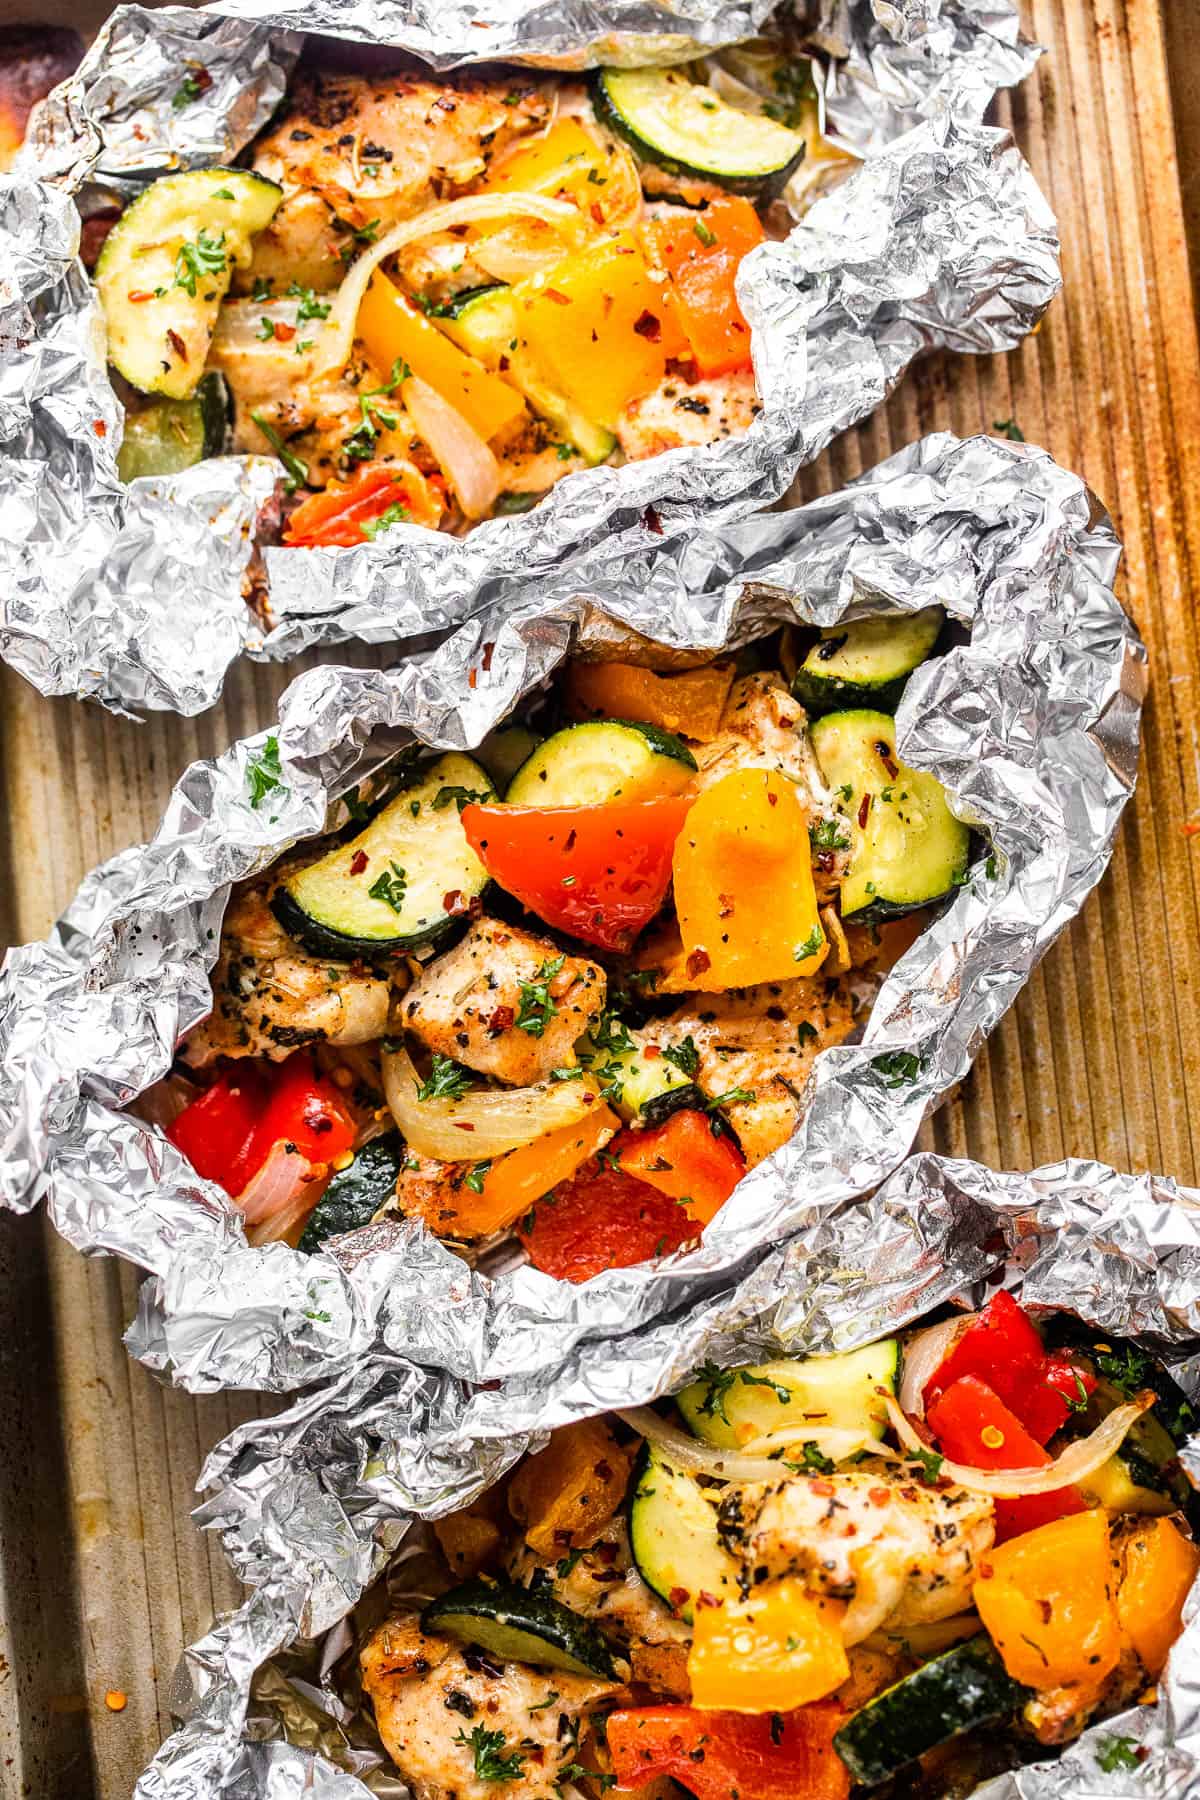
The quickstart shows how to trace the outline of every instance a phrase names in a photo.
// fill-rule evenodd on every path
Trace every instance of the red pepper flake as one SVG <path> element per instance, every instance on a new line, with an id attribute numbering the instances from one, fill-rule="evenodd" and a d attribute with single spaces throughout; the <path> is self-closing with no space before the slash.
<path id="1" fill-rule="evenodd" d="M 589 1105 L 593 1103 L 595 1096 L 588 1090 L 584 1090 L 581 1094 L 581 1100 L 585 1105 Z"/>
<path id="2" fill-rule="evenodd" d="M 484 672 L 489 672 L 491 668 L 494 651 L 496 646 L 494 642 L 486 642 L 482 648 L 482 654 L 481 661 Z"/>
<path id="3" fill-rule="evenodd" d="M 1047 1599 L 1042 1598 L 1038 1600 L 1038 1604 L 1043 1623 L 1049 1624 L 1052 1617 L 1052 1607 L 1051 1602 Z"/>
<path id="4" fill-rule="evenodd" d="M 978 1567 L 979 1579 L 991 1579 L 994 1574 L 994 1566 L 986 1562 L 981 1562 Z"/>
<path id="5" fill-rule="evenodd" d="M 477 683 L 477 672 L 473 667 L 469 673 L 468 684 L 470 689 L 475 690 Z"/>
<path id="6" fill-rule="evenodd" d="M 473 1132 L 475 1129 L 475 1124 L 465 1121 L 454 1121 L 455 1128 L 467 1132 Z"/>
<path id="7" fill-rule="evenodd" d="M 634 332 L 653 344 L 661 341 L 661 320 L 648 309 L 643 309 L 633 326 Z"/>
<path id="8" fill-rule="evenodd" d="M 595 223 L 601 227 L 604 223 L 604 215 L 599 203 L 594 201 L 590 205 L 589 209 L 592 218 Z"/>
<path id="9" fill-rule="evenodd" d="M 213 85 L 213 78 L 210 72 L 202 66 L 196 66 L 189 69 L 190 79 L 198 94 L 208 91 Z"/>
<path id="10" fill-rule="evenodd" d="M 273 327 L 275 341 L 283 343 L 291 341 L 296 335 L 296 327 L 280 322 L 276 322 Z"/>
<path id="11" fill-rule="evenodd" d="M 810 1490 L 815 1494 L 824 1498 L 830 1498 L 836 1496 L 836 1489 L 832 1481 L 825 1478 L 814 1478 L 809 1482 Z"/>
<path id="12" fill-rule="evenodd" d="M 360 849 L 356 851 L 351 861 L 350 870 L 351 875 L 358 876 L 366 870 L 369 860 L 366 852 Z"/>
<path id="13" fill-rule="evenodd" d="M 878 755 L 889 777 L 894 780 L 899 776 L 899 766 L 892 755 L 889 745 L 883 741 L 878 741 L 875 746 Z"/>
<path id="14" fill-rule="evenodd" d="M 98 438 L 102 439 L 107 436 L 107 424 L 103 419 L 98 419 L 93 422 L 92 428 L 94 433 Z"/>
<path id="15" fill-rule="evenodd" d="M 453 916 L 459 916 L 466 911 L 466 903 L 462 891 L 457 889 L 444 892 L 442 900 L 443 911 Z"/>
<path id="16" fill-rule="evenodd" d="M 706 951 L 698 949 L 689 954 L 686 964 L 686 972 L 690 978 L 694 978 L 707 971 L 711 965 L 711 959 Z"/>
<path id="17" fill-rule="evenodd" d="M 718 899 L 719 917 L 723 919 L 733 916 L 735 910 L 733 896 L 719 892 Z"/>
<path id="18" fill-rule="evenodd" d="M 865 829 L 870 810 L 872 795 L 868 792 L 863 795 L 858 812 L 857 821 L 859 829 Z"/>
<path id="19" fill-rule="evenodd" d="M 768 802 L 771 807 L 775 807 L 778 802 L 778 796 L 775 792 L 768 789 L 767 794 Z"/>
<path id="20" fill-rule="evenodd" d="M 699 1590 L 696 1599 L 697 1606 L 705 1608 L 717 1608 L 723 1605 L 722 1600 L 705 1590 Z"/>
<path id="21" fill-rule="evenodd" d="M 487 1029 L 492 1036 L 498 1035 L 511 1028 L 514 1022 L 515 1014 L 513 1007 L 504 1005 L 496 1008 L 490 1018 Z"/>
<path id="22" fill-rule="evenodd" d="M 560 305 L 568 305 L 572 303 L 571 298 L 554 288 L 549 288 L 544 289 L 545 297 L 554 303 Z"/>
<path id="23" fill-rule="evenodd" d="M 689 1591 L 685 1588 L 677 1586 L 669 1589 L 669 1604 L 676 1610 L 681 1610 L 687 1603 L 690 1597 Z"/>
<path id="24" fill-rule="evenodd" d="M 663 527 L 660 516 L 656 509 L 648 505 L 644 510 L 642 517 L 643 526 L 656 535 L 663 536 Z"/>
<path id="25" fill-rule="evenodd" d="M 128 301 L 132 303 L 143 303 L 148 301 L 155 297 L 153 290 L 130 290 L 127 295 Z"/>
<path id="26" fill-rule="evenodd" d="M 873 1505 L 880 1507 L 890 1504 L 890 1490 L 883 1487 L 877 1487 L 868 1490 L 868 1497 Z"/>
<path id="27" fill-rule="evenodd" d="M 662 1051 L 660 1046 L 653 1044 L 648 1044 L 643 1047 L 641 1054 L 644 1060 L 653 1060 L 662 1056 Z"/>
<path id="28" fill-rule="evenodd" d="M 172 329 L 168 329 L 166 334 L 172 348 L 180 360 L 188 362 L 187 350 L 183 340 L 177 332 Z"/>

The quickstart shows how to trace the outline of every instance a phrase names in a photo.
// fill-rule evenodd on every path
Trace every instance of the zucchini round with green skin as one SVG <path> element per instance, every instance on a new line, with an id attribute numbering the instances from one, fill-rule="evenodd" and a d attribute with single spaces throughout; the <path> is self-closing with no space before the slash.
<path id="1" fill-rule="evenodd" d="M 229 422 L 229 395 L 223 376 L 212 372 L 203 377 L 191 398 L 184 400 L 161 399 L 138 411 L 126 413 L 122 443 L 117 459 L 118 473 L 126 483 L 140 477 L 174 475 L 206 458 L 223 454 Z"/>
<path id="2" fill-rule="evenodd" d="M 647 1445 L 639 1463 L 630 1503 L 629 1528 L 631 1553 L 638 1570 L 646 1584 L 691 1623 L 695 1598 L 703 1592 L 721 1601 L 738 1597 L 738 1565 L 719 1540 L 717 1511 L 721 1490 L 713 1490 L 714 1498 L 688 1472 L 674 1469 L 656 1447 Z"/>
<path id="3" fill-rule="evenodd" d="M 698 769 L 694 757 L 679 738 L 652 725 L 608 719 L 567 727 L 547 739 L 518 770 L 505 797 L 508 804 L 544 807 L 595 805 L 615 800 L 642 800 L 672 795 L 684 789 Z"/>
<path id="4" fill-rule="evenodd" d="M 249 262 L 252 238 L 270 223 L 284 195 L 279 185 L 252 171 L 212 168 L 163 177 L 151 184 L 130 204 L 107 235 L 93 275 L 106 319 L 109 362 L 139 390 L 184 400 L 192 395 L 203 373 L 218 314 L 235 269 Z"/>
<path id="5" fill-rule="evenodd" d="M 851 1352 L 798 1360 L 782 1359 L 701 1379 L 677 1394 L 676 1403 L 689 1429 L 700 1439 L 720 1449 L 743 1449 L 754 1440 L 799 1421 L 814 1428 L 860 1431 L 864 1439 L 882 1439 L 888 1419 L 878 1391 L 895 1392 L 899 1358 L 899 1340 L 886 1339 Z"/>
<path id="6" fill-rule="evenodd" d="M 357 1151 L 349 1165 L 335 1172 L 309 1219 L 297 1247 L 302 1253 L 316 1252 L 327 1240 L 358 1229 L 370 1223 L 382 1206 L 393 1196 L 404 1157 L 403 1143 L 398 1133 L 393 1132 L 372 1140 Z"/>
<path id="7" fill-rule="evenodd" d="M 894 718 L 873 709 L 829 713 L 812 726 L 811 742 L 825 780 L 846 820 L 851 842 L 849 871 L 841 887 L 841 917 L 863 923 L 902 914 L 941 899 L 959 885 L 966 874 L 970 832 L 949 810 L 943 788 L 934 776 L 907 768 L 896 760 Z"/>
<path id="8" fill-rule="evenodd" d="M 936 605 L 913 614 L 866 619 L 824 629 L 818 642 L 811 648 L 793 678 L 792 691 L 812 716 L 855 707 L 867 707 L 893 714 L 909 676 L 932 652 L 944 625 L 944 611 Z"/>
<path id="9" fill-rule="evenodd" d="M 648 1048 L 658 1051 L 617 1021 L 607 1034 L 623 1047 L 599 1046 L 590 1035 L 582 1040 L 576 1050 L 580 1061 L 601 1083 L 614 1108 L 626 1122 L 656 1127 L 679 1108 L 702 1108 L 705 1100 L 692 1080 L 662 1054 L 647 1055 Z"/>
<path id="10" fill-rule="evenodd" d="M 631 145 L 638 157 L 678 176 L 712 182 L 732 192 L 766 200 L 778 193 L 806 153 L 805 137 L 767 117 L 739 110 L 721 99 L 711 87 L 693 82 L 683 70 L 654 68 L 624 70 L 608 68 L 599 70 L 593 89 L 598 117 Z"/>
<path id="11" fill-rule="evenodd" d="M 1013 1715 L 1028 1696 L 1028 1691 L 1010 1677 L 988 1636 L 981 1633 L 934 1658 L 878 1695 L 850 1717 L 834 1737 L 834 1747 L 857 1783 L 874 1786 L 925 1754 L 966 1731 Z"/>
<path id="12" fill-rule="evenodd" d="M 468 842 L 460 819 L 460 802 L 495 799 L 490 780 L 476 761 L 452 752 L 422 771 L 418 781 L 402 790 L 360 833 L 288 877 L 272 897 L 272 909 L 283 928 L 317 954 L 340 960 L 402 953 L 431 942 L 453 927 L 465 904 L 482 894 L 489 877 Z M 446 902 L 453 895 L 463 902 L 449 911 Z"/>
<path id="13" fill-rule="evenodd" d="M 478 761 L 484 767 L 498 792 L 506 790 L 517 772 L 543 740 L 540 735 L 523 726 L 514 725 L 501 728 L 489 735 L 475 753 Z"/>
<path id="14" fill-rule="evenodd" d="M 607 1680 L 628 1680 L 629 1664 L 604 1634 L 588 1619 L 547 1594 L 505 1582 L 474 1578 L 455 1587 L 425 1608 L 421 1620 L 423 1631 L 447 1634 L 478 1647 L 503 1662 L 519 1662 Z"/>

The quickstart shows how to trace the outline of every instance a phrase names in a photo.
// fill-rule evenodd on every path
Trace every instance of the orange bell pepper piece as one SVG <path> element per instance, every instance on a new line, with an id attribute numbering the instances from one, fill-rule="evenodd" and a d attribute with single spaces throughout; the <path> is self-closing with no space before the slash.
<path id="1" fill-rule="evenodd" d="M 394 508 L 402 509 L 393 517 L 436 528 L 443 514 L 441 483 L 429 480 L 407 462 L 380 461 L 363 465 L 345 482 L 330 482 L 324 490 L 304 501 L 291 515 L 283 535 L 284 544 L 309 547 L 354 546 L 368 541 L 372 534 L 368 527 L 380 520 Z"/>
<path id="2" fill-rule="evenodd" d="M 523 1461 L 508 1488 L 508 1506 L 513 1518 L 522 1526 L 526 1543 L 540 1556 L 560 1555 L 577 1542 L 590 1543 L 623 1503 L 633 1464 L 633 1452 L 620 1445 L 602 1420 L 585 1419 L 553 1431 L 546 1447 Z"/>
<path id="3" fill-rule="evenodd" d="M 1103 1509 L 1097 1508 L 1045 1524 L 987 1552 L 973 1589 L 976 1607 L 1010 1676 L 1029 1687 L 1045 1689 L 1069 1683 L 1096 1685 L 1116 1666 L 1120 1650 L 1120 1627 L 1111 1588 L 1111 1559 L 1108 1518 Z"/>
<path id="4" fill-rule="evenodd" d="M 515 389 L 453 343 L 395 284 L 376 270 L 359 308 L 356 331 L 374 364 L 386 374 L 400 357 L 414 375 L 428 382 L 486 441 L 513 424 L 526 412 L 524 400 Z"/>
<path id="5" fill-rule="evenodd" d="M 729 1135 L 715 1133 L 708 1115 L 693 1108 L 675 1112 L 658 1128 L 624 1133 L 611 1153 L 622 1171 L 656 1188 L 684 1206 L 689 1217 L 704 1226 L 716 1215 L 746 1171 L 745 1159 Z"/>
<path id="6" fill-rule="evenodd" d="M 711 201 L 703 212 L 676 219 L 649 220 L 640 228 L 649 261 L 670 275 L 669 305 L 689 345 L 699 376 L 713 377 L 751 366 L 751 332 L 736 298 L 735 277 L 742 258 L 764 240 L 765 233 L 752 204 L 745 197 L 729 196 Z"/>
<path id="7" fill-rule="evenodd" d="M 494 1160 L 481 1174 L 479 1194 L 464 1184 L 469 1165 L 440 1165 L 424 1180 L 419 1175 L 399 1183 L 398 1200 L 406 1214 L 423 1218 L 436 1235 L 469 1239 L 484 1236 L 510 1225 L 559 1182 L 565 1180 L 612 1137 L 621 1124 L 615 1112 L 599 1102 L 583 1119 L 559 1128 Z"/>
<path id="8" fill-rule="evenodd" d="M 703 743 L 717 737 L 734 672 L 733 662 L 725 662 L 668 676 L 636 665 L 616 663 L 575 663 L 568 678 L 569 701 L 576 716 L 629 720 L 653 725 Z"/>
<path id="9" fill-rule="evenodd" d="M 689 983 L 695 990 L 710 991 L 812 975 L 829 950 L 817 907 L 806 816 L 793 783 L 773 770 L 736 770 L 703 791 L 694 803 L 676 843 L 673 858 L 674 895 Z"/>
<path id="10" fill-rule="evenodd" d="M 760 1588 L 743 1601 L 696 1605 L 688 1670 L 694 1706 L 750 1713 L 789 1711 L 828 1696 L 848 1678 L 849 1666 L 839 1626 L 845 1605 L 810 1595 L 800 1579 L 786 1578 Z"/>
<path id="11" fill-rule="evenodd" d="M 621 1709 L 609 1715 L 606 1739 L 621 1790 L 635 1789 L 666 1776 L 678 1779 L 697 1800 L 848 1800 L 851 1775 L 832 1744 L 835 1734 L 845 1722 L 846 1712 L 835 1703 L 820 1703 L 775 1716 L 715 1712 L 679 1704 Z"/>
<path id="12" fill-rule="evenodd" d="M 1181 1631 L 1183 1603 L 1200 1569 L 1200 1549 L 1166 1517 L 1141 1521 L 1129 1535 L 1122 1538 L 1118 1547 L 1120 1578 L 1116 1604 L 1121 1633 L 1127 1638 L 1149 1676 L 1159 1676 L 1170 1649 Z"/>

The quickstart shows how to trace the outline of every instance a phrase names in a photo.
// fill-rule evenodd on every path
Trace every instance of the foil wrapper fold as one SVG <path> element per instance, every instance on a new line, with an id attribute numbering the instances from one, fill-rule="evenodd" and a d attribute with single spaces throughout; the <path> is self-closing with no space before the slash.
<path id="1" fill-rule="evenodd" d="M 416 1520 L 441 1516 L 473 1498 L 558 1425 L 676 1391 L 703 1362 L 728 1366 L 771 1356 L 844 1351 L 906 1327 L 944 1303 L 980 1304 L 988 1286 L 999 1279 L 1028 1304 L 1070 1310 L 1101 1329 L 1145 1339 L 1164 1356 L 1188 1394 L 1200 1399 L 1200 1194 L 1159 1177 L 1125 1175 L 1095 1163 L 1069 1160 L 1019 1176 L 922 1153 L 909 1159 L 869 1198 L 810 1224 L 733 1277 L 650 1325 L 577 1347 L 563 1362 L 493 1392 L 464 1390 L 453 1378 L 422 1371 L 403 1355 L 369 1358 L 275 1418 L 242 1425 L 216 1450 L 200 1482 L 216 1491 L 194 1516 L 221 1534 L 233 1566 L 253 1590 L 241 1612 L 219 1623 L 184 1659 L 175 1700 L 186 1722 L 163 1747 L 137 1787 L 135 1800 L 279 1800 L 302 1791 L 355 1800 L 405 1791 L 353 1723 L 327 1671 L 353 1638 L 339 1622 L 389 1565 Z M 1063 1800 L 1075 1794 L 1182 1795 L 1200 1787 L 1200 1583 L 1152 1706 L 1137 1707 L 1091 1728 L 1060 1755 L 987 1782 L 974 1800 Z M 1117 1733 L 1140 1748 L 1136 1777 L 1106 1771 L 1096 1757 Z M 263 1661 L 328 1631 L 326 1643 L 266 1670 Z M 1200 1480 L 1200 1439 L 1182 1453 L 1190 1475 Z"/>
<path id="2" fill-rule="evenodd" d="M 1009 2 L 848 0 L 830 21 L 826 108 L 832 130 L 867 162 L 808 212 L 787 240 L 748 257 L 738 287 L 751 326 L 762 411 L 744 437 L 569 476 L 531 513 L 489 521 L 461 539 L 402 524 L 377 543 L 350 550 L 268 549 L 269 619 L 246 604 L 253 523 L 282 473 L 274 458 L 215 458 L 171 480 L 122 484 L 116 470 L 124 417 L 105 370 L 103 316 L 78 259 L 75 204 L 136 190 L 158 174 L 232 159 L 259 130 L 282 95 L 306 30 L 407 47 L 440 68 L 500 55 L 537 67 L 681 58 L 752 33 L 770 10 L 763 0 L 498 0 L 490 9 L 420 0 L 306 0 L 289 9 L 225 0 L 219 9 L 119 7 L 74 75 L 41 107 L 17 174 L 0 182 L 0 265 L 14 272 L 0 295 L 0 331 L 11 348 L 0 410 L 0 653 L 44 693 L 84 695 L 129 714 L 164 708 L 194 714 L 217 700 L 228 664 L 241 653 L 288 658 L 309 647 L 355 639 L 412 645 L 549 581 L 588 588 L 629 559 L 732 522 L 773 501 L 835 435 L 879 406 L 918 352 L 938 347 L 981 353 L 1012 348 L 1036 323 L 1060 284 L 1054 219 L 1008 134 L 979 123 L 990 95 L 1026 74 L 1038 52 L 1020 40 Z M 181 80 L 202 68 L 212 84 L 178 107 Z"/>
<path id="3" fill-rule="evenodd" d="M 84 1252 L 119 1252 L 151 1273 L 129 1340 L 136 1356 L 196 1392 L 234 1385 L 282 1392 L 354 1372 L 368 1356 L 393 1352 L 473 1383 L 534 1379 L 583 1344 L 667 1315 L 884 1180 L 907 1156 L 924 1114 L 966 1074 L 975 1051 L 1102 874 L 1135 773 L 1146 654 L 1111 589 L 1119 554 L 1111 525 L 1081 482 L 1031 446 L 939 434 L 910 447 L 837 494 L 610 568 L 594 593 L 549 581 L 521 605 L 500 604 L 390 671 L 320 667 L 295 681 L 280 703 L 281 786 L 255 807 L 246 774 L 264 739 L 248 740 L 184 773 L 153 842 L 122 854 L 88 878 L 49 940 L 12 951 L 0 976 L 0 1200 L 19 1211 L 45 1198 L 59 1231 Z M 578 644 L 606 640 L 615 622 L 680 648 L 733 647 L 783 621 L 818 622 L 921 608 L 937 599 L 970 636 L 911 678 L 898 714 L 898 750 L 905 763 L 937 774 L 958 814 L 988 834 L 964 884 L 887 976 L 858 1041 L 818 1055 L 793 1140 L 744 1179 L 696 1248 L 653 1265 L 606 1271 L 579 1288 L 522 1266 L 486 1276 L 409 1219 L 384 1219 L 310 1257 L 281 1244 L 248 1247 L 237 1209 L 156 1130 L 121 1109 L 169 1069 L 178 1039 L 209 1010 L 209 979 L 230 884 L 265 868 L 290 844 L 322 830 L 337 799 L 415 738 L 437 748 L 472 748 Z"/>

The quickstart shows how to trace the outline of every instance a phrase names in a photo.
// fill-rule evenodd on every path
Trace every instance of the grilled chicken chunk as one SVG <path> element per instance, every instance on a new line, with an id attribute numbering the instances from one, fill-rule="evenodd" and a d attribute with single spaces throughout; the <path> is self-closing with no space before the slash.
<path id="1" fill-rule="evenodd" d="M 337 285 L 359 242 L 371 242 L 390 227 L 464 191 L 484 175 L 490 162 L 512 139 L 545 125 L 552 114 L 552 87 L 522 74 L 489 79 L 469 73 L 434 76 L 413 71 L 368 76 L 304 69 L 294 83 L 285 112 L 257 144 L 253 167 L 283 187 L 285 197 L 270 226 L 256 238 L 253 261 L 238 283 L 245 293 L 265 279 L 282 295 L 292 282 L 325 290 Z"/>
<path id="2" fill-rule="evenodd" d="M 574 1044 L 604 1007 L 607 979 L 601 966 L 577 955 L 560 956 L 553 944 L 519 928 L 486 918 L 476 921 L 458 945 L 432 961 L 407 994 L 403 1010 L 405 1026 L 425 1046 L 479 1072 L 519 1087 L 545 1079 L 551 1068 L 575 1065 Z M 528 1021 L 531 1007 L 544 1024 L 540 1036 L 517 1023 L 524 1016 Z M 529 991 L 544 987 L 546 1001 Z"/>
<path id="3" fill-rule="evenodd" d="M 708 445 L 746 432 L 761 409 L 752 371 L 746 370 L 690 383 L 671 377 L 650 392 L 630 402 L 618 418 L 616 432 L 621 451 L 630 460 L 643 460 L 670 449 Z"/>
<path id="4" fill-rule="evenodd" d="M 814 1591 L 849 1602 L 842 1627 L 846 1644 L 856 1644 L 886 1622 L 908 1625 L 946 1620 L 969 1607 L 979 1561 L 995 1539 L 993 1501 L 957 1486 L 929 1487 L 915 1481 L 898 1482 L 889 1465 L 876 1461 L 826 1476 L 787 1480 L 775 1486 L 746 1487 L 722 1503 L 719 1528 L 727 1548 L 740 1559 L 747 1576 L 761 1580 L 800 1574 Z"/>
<path id="5" fill-rule="evenodd" d="M 580 1734 L 575 1728 L 591 1706 L 620 1691 L 617 1684 L 510 1662 L 500 1664 L 421 1631 L 417 1617 L 408 1615 L 386 1621 L 365 1644 L 360 1659 L 363 1686 L 373 1705 L 379 1732 L 387 1751 L 418 1800 L 489 1800 L 517 1791 L 526 1800 L 560 1800 L 556 1790 L 566 1768 L 580 1759 Z M 505 1758 L 512 1773 L 482 1776 L 471 1740 L 475 1728 L 501 1736 L 503 1746 L 493 1749 L 493 1759 Z"/>
<path id="6" fill-rule="evenodd" d="M 364 1044 L 382 1036 L 386 1030 L 391 987 L 389 980 L 359 965 L 334 965 L 307 952 L 281 928 L 270 909 L 270 895 L 289 872 L 289 865 L 279 865 L 267 881 L 250 884 L 233 895 L 223 923 L 220 952 L 212 978 L 214 1000 L 212 1015 L 189 1034 L 179 1051 L 180 1059 L 193 1068 L 203 1068 L 220 1057 L 264 1056 L 276 1062 L 284 1059 L 298 1046 L 318 1041 L 346 1046 Z"/>

